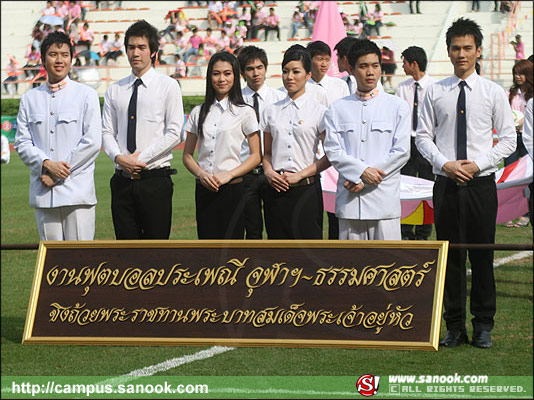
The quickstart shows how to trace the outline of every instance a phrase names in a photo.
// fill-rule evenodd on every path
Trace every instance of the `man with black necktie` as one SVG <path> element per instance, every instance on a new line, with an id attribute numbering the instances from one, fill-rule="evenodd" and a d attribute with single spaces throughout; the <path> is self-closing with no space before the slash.
<path id="1" fill-rule="evenodd" d="M 514 152 L 516 145 L 516 135 L 511 110 L 503 88 L 493 82 L 479 76 L 475 70 L 476 59 L 480 56 L 483 36 L 479 25 L 472 20 L 460 18 L 451 25 L 446 34 L 446 41 L 449 57 L 454 69 L 454 75 L 435 83 L 428 88 L 416 134 L 416 145 L 423 156 L 432 164 L 436 179 L 433 196 L 435 226 L 438 240 L 448 240 L 452 243 L 474 243 L 491 244 L 495 242 L 496 218 L 498 206 L 495 173 L 499 162 Z M 444 292 L 444 317 L 448 332 L 439 345 L 445 347 L 454 347 L 469 342 L 465 325 L 467 289 L 466 274 L 466 260 L 468 252 L 472 272 L 470 302 L 473 330 L 472 345 L 479 348 L 492 348 L 491 334 L 496 310 L 496 291 L 493 270 L 493 249 L 449 249 Z M 493 147 L 493 130 L 498 134 L 498 143 Z"/>
<path id="2" fill-rule="evenodd" d="M 415 138 L 419 116 L 421 112 L 421 107 L 427 88 L 437 80 L 425 73 L 427 64 L 427 57 L 425 51 L 420 47 L 414 46 L 410 46 L 402 52 L 403 64 L 403 68 L 405 72 L 410 78 L 400 83 L 396 90 L 396 95 L 406 100 L 410 107 L 411 119 L 411 147 L 410 158 L 407 164 L 401 169 L 401 174 L 425 179 L 433 181 L 434 177 L 430 163 L 422 157 L 415 144 Z M 401 228 L 402 240 L 427 240 L 432 231 L 432 224 L 414 225 L 402 224 Z"/>
<path id="3" fill-rule="evenodd" d="M 264 50 L 255 46 L 247 46 L 240 49 L 237 55 L 242 75 L 247 84 L 242 90 L 243 100 L 254 108 L 259 123 L 261 114 L 265 107 L 285 98 L 285 93 L 270 87 L 265 83 L 268 60 Z M 245 239 L 263 239 L 263 214 L 269 213 L 267 190 L 269 185 L 264 175 L 262 164 L 259 165 L 243 177 L 247 200 L 245 211 Z M 248 141 L 244 139 L 241 150 L 241 161 L 246 160 L 250 154 Z M 266 223 L 271 219 L 265 218 L 267 234 L 272 228 Z M 261 146 L 263 150 L 263 134 L 260 129 Z"/>
<path id="4" fill-rule="evenodd" d="M 142 19 L 130 26 L 125 34 L 125 43 L 128 59 L 133 71 L 130 75 L 111 85 L 106 93 L 103 114 L 103 147 L 105 152 L 115 163 L 115 172 L 110 181 L 112 198 L 111 203 L 113 221 L 116 239 L 169 239 L 171 225 L 173 184 L 170 175 L 175 174 L 176 170 L 170 168 L 173 148 L 180 143 L 184 118 L 181 92 L 178 83 L 173 79 L 156 71 L 153 66 L 159 45 L 159 38 L 157 29 Z"/>

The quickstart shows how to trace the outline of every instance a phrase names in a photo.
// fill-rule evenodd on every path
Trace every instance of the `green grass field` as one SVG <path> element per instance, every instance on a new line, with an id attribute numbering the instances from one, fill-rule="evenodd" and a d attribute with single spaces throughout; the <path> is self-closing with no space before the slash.
<path id="1" fill-rule="evenodd" d="M 358 376 L 368 373 L 381 375 L 398 374 L 448 374 L 533 376 L 533 277 L 532 256 L 497 267 L 495 271 L 498 296 L 496 322 L 493 332 L 494 346 L 491 350 L 483 350 L 468 346 L 452 349 L 444 349 L 437 352 L 372 350 L 260 348 L 238 348 L 205 360 L 188 363 L 165 372 L 160 375 L 221 376 L 249 375 L 268 376 L 303 376 L 307 375 Z M 147 347 L 36 345 L 21 345 L 22 336 L 36 259 L 37 251 L 1 251 L 1 372 L 3 376 L 37 375 L 58 376 L 113 376 L 126 374 L 133 370 L 160 363 L 171 358 L 194 353 L 207 347 Z M 1 243 L 38 243 L 38 236 L 33 211 L 28 205 L 29 172 L 14 152 L 10 164 L 1 167 Z M 173 165 L 178 167 L 179 174 L 174 177 L 174 204 L 171 239 L 196 239 L 196 230 L 194 212 L 194 179 L 181 164 L 181 151 L 175 151 Z M 113 172 L 113 165 L 105 154 L 101 153 L 96 163 L 97 208 L 96 239 L 114 239 L 110 208 L 109 178 Z M 531 227 L 510 229 L 499 224 L 496 243 L 532 243 Z M 495 259 L 510 256 L 512 252 L 496 251 Z"/>

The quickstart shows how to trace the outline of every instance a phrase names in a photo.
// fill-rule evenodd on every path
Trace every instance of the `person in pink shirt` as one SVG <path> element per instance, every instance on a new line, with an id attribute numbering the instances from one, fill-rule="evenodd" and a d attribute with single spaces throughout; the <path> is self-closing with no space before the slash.
<path id="1" fill-rule="evenodd" d="M 511 43 L 516 53 L 515 57 L 516 63 L 520 60 L 525 59 L 525 55 L 524 44 L 521 40 L 521 35 L 517 34 L 514 38 L 517 40 L 509 42 Z"/>
<path id="2" fill-rule="evenodd" d="M 217 51 L 225 50 L 226 49 L 230 48 L 230 39 L 227 35 L 227 32 L 224 30 L 221 31 L 221 36 L 218 41 L 217 47 Z"/>
<path id="3" fill-rule="evenodd" d="M 184 55 L 184 60 L 186 63 L 188 62 L 190 57 L 198 56 L 198 51 L 200 43 L 202 43 L 203 39 L 197 34 L 199 30 L 195 27 L 192 31 L 192 36 L 190 37 L 188 42 L 191 46 L 191 47 Z"/>
<path id="4" fill-rule="evenodd" d="M 265 36 L 265 41 L 269 40 L 268 39 L 268 33 L 272 30 L 276 31 L 278 40 L 280 41 L 280 28 L 279 26 L 280 22 L 280 18 L 279 16 L 275 14 L 275 10 L 271 7 L 269 10 L 270 14 L 268 15 L 266 19 Z"/>
<path id="5" fill-rule="evenodd" d="M 54 15 L 56 12 L 55 8 L 52 3 L 52 1 L 47 1 L 47 3 L 46 8 L 41 11 L 41 13 L 43 16 L 48 15 Z"/>
<path id="6" fill-rule="evenodd" d="M 68 13 L 68 19 L 67 28 L 68 30 L 72 24 L 77 25 L 80 20 L 81 16 L 81 8 L 77 1 L 71 1 L 69 6 Z"/>
<path id="7" fill-rule="evenodd" d="M 213 35 L 212 37 L 212 29 L 208 27 L 206 30 L 206 35 L 203 39 L 204 47 L 205 51 L 210 55 L 215 53 L 216 52 L 217 40 Z"/>
<path id="8" fill-rule="evenodd" d="M 79 39 L 77 43 L 77 45 L 85 45 L 87 48 L 89 51 L 94 40 L 94 32 L 89 28 L 89 24 L 88 23 L 84 23 L 81 30 L 79 32 Z"/>
<path id="9" fill-rule="evenodd" d="M 251 29 L 251 38 L 256 40 L 258 31 L 266 28 L 266 22 L 267 14 L 261 3 L 257 5 L 257 10 L 253 17 L 253 21 Z"/>
<path id="10" fill-rule="evenodd" d="M 376 31 L 377 36 L 380 36 L 380 32 L 379 30 L 380 28 L 383 24 L 383 19 L 384 13 L 381 9 L 380 4 L 377 3 L 375 6 L 375 10 L 374 11 L 371 15 L 372 19 L 374 22 L 374 28 Z"/>

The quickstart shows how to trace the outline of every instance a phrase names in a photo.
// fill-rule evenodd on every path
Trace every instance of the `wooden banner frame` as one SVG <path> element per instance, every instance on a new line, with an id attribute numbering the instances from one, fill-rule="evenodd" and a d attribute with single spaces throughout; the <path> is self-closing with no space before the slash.
<path id="1" fill-rule="evenodd" d="M 142 241 L 100 241 L 76 242 L 44 241 L 40 242 L 22 344 L 136 345 L 210 345 L 403 349 L 438 350 L 448 245 L 447 241 L 341 241 L 327 240 L 283 241 L 279 240 L 215 241 L 146 240 Z M 183 309 L 192 306 L 188 301 L 201 303 L 198 309 Z M 370 302 L 373 309 L 368 311 L 361 301 Z M 87 302 L 94 305 L 93 310 L 85 309 Z M 139 298 L 148 308 L 139 308 Z M 322 309 L 322 300 L 328 305 Z M 116 303 L 117 307 L 106 309 Z"/>

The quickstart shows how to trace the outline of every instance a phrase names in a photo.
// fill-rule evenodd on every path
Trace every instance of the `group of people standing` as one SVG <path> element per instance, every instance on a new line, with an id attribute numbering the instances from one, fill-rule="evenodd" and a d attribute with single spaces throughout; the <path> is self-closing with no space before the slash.
<path id="1" fill-rule="evenodd" d="M 26 93 L 21 100 L 15 148 L 31 172 L 30 200 L 42 240 L 93 240 L 95 228 L 94 162 L 101 147 L 116 165 L 111 181 L 111 207 L 116 239 L 169 239 L 171 224 L 173 184 L 172 149 L 184 139 L 183 164 L 196 177 L 195 196 L 198 239 L 262 239 L 262 208 L 268 239 L 322 239 L 323 203 L 320 173 L 330 167 L 338 174 L 335 212 L 329 218 L 331 238 L 359 240 L 401 240 L 400 173 L 414 155 L 414 164 L 428 162 L 437 178 L 434 188 L 434 209 L 437 238 L 455 243 L 494 243 L 497 204 L 494 173 L 500 160 L 515 151 L 516 137 L 510 106 L 502 88 L 475 73 L 475 62 L 481 51 L 482 33 L 475 21 L 459 18 L 447 30 L 446 43 L 455 75 L 435 83 L 424 77 L 425 61 L 420 48 L 409 48 L 403 54 L 405 71 L 413 77 L 396 96 L 385 93 L 380 84 L 382 52 L 373 41 L 346 37 L 335 46 L 340 70 L 350 73 L 344 80 L 327 76 L 332 51 L 325 42 L 312 42 L 306 47 L 295 45 L 286 50 L 282 63 L 282 87 L 279 91 L 264 84 L 269 61 L 262 48 L 246 46 L 235 56 L 223 50 L 212 55 L 207 70 L 205 101 L 193 109 L 185 125 L 180 87 L 176 81 L 153 69 L 158 47 L 158 30 L 143 19 L 130 26 L 125 35 L 125 46 L 132 74 L 111 85 L 106 94 L 101 118 L 97 92 L 68 78 L 72 57 L 70 39 L 63 33 L 52 33 L 43 41 L 41 52 L 48 75 L 47 84 Z M 471 299 L 474 332 L 472 345 L 483 348 L 491 347 L 490 333 L 496 308 L 492 250 L 470 251 L 473 276 Z M 466 250 L 452 249 L 449 253 L 445 291 L 445 316 L 448 332 L 441 345 L 451 348 L 465 342 Z M 493 147 L 493 129 L 500 140 Z M 244 78 L 247 87 L 241 89 L 240 76 Z"/>

